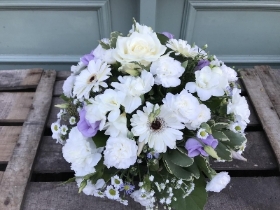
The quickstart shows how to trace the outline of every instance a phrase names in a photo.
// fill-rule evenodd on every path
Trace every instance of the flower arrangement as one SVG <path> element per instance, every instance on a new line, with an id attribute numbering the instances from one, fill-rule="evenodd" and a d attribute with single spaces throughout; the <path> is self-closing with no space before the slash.
<path id="1" fill-rule="evenodd" d="M 174 39 L 173 35 L 167 32 L 155 33 L 151 28 L 134 21 L 132 28 L 126 36 L 118 32 L 112 32 L 109 39 L 102 39 L 97 47 L 89 54 L 83 56 L 77 65 L 71 67 L 71 74 L 65 81 L 61 98 L 65 100 L 64 104 L 59 105 L 58 120 L 52 124 L 51 128 L 53 133 L 52 137 L 65 146 L 62 147 L 63 156 L 67 162 L 71 163 L 71 169 L 75 171 L 75 176 L 72 180 L 76 180 L 80 192 L 99 197 L 112 199 L 128 206 L 127 196 L 131 197 L 147 209 L 152 209 L 160 204 L 170 209 L 202 209 L 207 199 L 207 191 L 219 192 L 230 182 L 230 177 L 226 171 L 218 173 L 209 165 L 209 157 L 217 161 L 230 161 L 234 158 L 246 160 L 242 155 L 247 141 L 244 132 L 248 122 L 250 113 L 246 99 L 240 95 L 236 71 L 226 65 L 215 57 L 206 53 L 207 46 L 200 48 L 195 45 L 189 45 L 187 41 Z"/>

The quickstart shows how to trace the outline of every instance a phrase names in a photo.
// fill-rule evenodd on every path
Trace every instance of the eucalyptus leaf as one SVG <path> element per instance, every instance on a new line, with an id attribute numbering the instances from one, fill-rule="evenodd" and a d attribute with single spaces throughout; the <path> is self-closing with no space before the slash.
<path id="1" fill-rule="evenodd" d="M 177 149 L 173 149 L 175 150 L 171 150 L 168 154 L 167 152 L 166 154 L 171 161 L 175 164 L 182 167 L 187 167 L 193 164 L 193 159 L 189 157 L 184 153 L 179 152 Z"/>
<path id="2" fill-rule="evenodd" d="M 220 141 L 224 141 L 222 142 L 226 141 L 230 141 L 230 139 L 221 131 L 213 130 L 212 133 L 213 137 L 218 140 Z"/>
<path id="3" fill-rule="evenodd" d="M 110 49 L 110 45 L 105 43 L 101 41 L 99 41 L 99 43 L 102 47 L 102 48 L 106 50 Z"/>
<path id="4" fill-rule="evenodd" d="M 175 175 L 178 179 L 182 179 L 187 181 L 192 180 L 192 173 L 185 170 L 179 166 L 174 164 L 169 158 L 169 156 L 165 153 L 163 156 L 164 161 L 165 165 L 166 166 L 168 171 Z"/>
<path id="5" fill-rule="evenodd" d="M 119 31 L 115 31 L 111 33 L 110 36 L 110 44 L 111 48 L 116 48 L 116 43 L 119 36 L 122 36 L 122 33 L 118 32 Z"/>

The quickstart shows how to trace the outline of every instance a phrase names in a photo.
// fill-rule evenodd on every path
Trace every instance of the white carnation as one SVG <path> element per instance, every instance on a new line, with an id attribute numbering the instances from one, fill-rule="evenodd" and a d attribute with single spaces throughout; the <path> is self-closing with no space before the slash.
<path id="1" fill-rule="evenodd" d="M 162 45 L 157 37 L 156 33 L 146 33 L 144 34 L 136 32 L 134 32 L 128 37 L 118 37 L 116 44 L 116 46 L 113 57 L 119 62 L 123 64 L 126 63 L 134 62 L 138 62 L 144 65 L 147 65 L 156 60 L 162 55 L 165 53 L 166 47 Z"/>
<path id="2" fill-rule="evenodd" d="M 71 167 L 75 172 L 80 174 L 83 173 L 87 174 L 88 173 L 94 173 L 95 171 L 95 167 L 101 158 L 101 156 L 102 148 L 96 148 L 96 144 L 91 140 L 93 139 L 84 137 L 80 132 L 77 127 L 73 127 L 69 134 L 69 138 L 66 140 L 66 144 L 62 147 L 63 156 L 67 162 L 71 163 Z"/>
<path id="3" fill-rule="evenodd" d="M 111 137 L 107 140 L 106 144 L 106 148 L 104 152 L 104 163 L 108 168 L 113 167 L 117 168 L 118 169 L 125 169 L 132 165 L 136 162 L 137 156 L 137 148 L 136 142 L 125 137 L 120 137 L 114 138 L 116 137 Z"/>
<path id="4" fill-rule="evenodd" d="M 211 96 L 223 96 L 224 94 L 224 90 L 226 86 L 224 88 L 225 79 L 227 78 L 223 78 L 223 76 L 216 72 L 212 70 L 209 66 L 204 66 L 200 71 L 196 71 L 195 74 L 196 82 L 188 82 L 185 87 L 188 91 L 192 93 L 197 92 L 198 97 L 199 96 L 200 100 L 204 101 L 208 100 Z"/>
<path id="5" fill-rule="evenodd" d="M 104 127 L 105 131 L 106 129 L 105 133 L 106 135 L 110 135 L 111 137 L 126 136 L 127 136 L 128 129 L 127 126 L 127 119 L 125 113 L 123 113 L 115 120 L 107 120 L 110 121 L 106 123 Z"/>
<path id="6" fill-rule="evenodd" d="M 150 68 L 150 72 L 155 76 L 155 83 L 167 88 L 170 87 L 175 87 L 181 84 L 181 80 L 178 78 L 182 76 L 182 73 L 183 75 L 185 69 L 182 67 L 180 62 L 168 56 L 162 56 L 162 57 L 157 60 L 158 61 L 153 62 Z"/>
<path id="7" fill-rule="evenodd" d="M 68 97 L 73 97 L 72 91 L 74 84 L 76 76 L 72 75 L 70 75 L 65 81 L 62 88 L 63 90 L 64 95 Z"/>
<path id="8" fill-rule="evenodd" d="M 209 108 L 205 105 L 204 104 L 200 104 L 197 110 L 198 116 L 193 120 L 189 123 L 187 123 L 185 124 L 187 128 L 191 130 L 195 130 L 198 129 L 203 122 L 206 122 L 211 119 L 211 112 Z"/>
<path id="9" fill-rule="evenodd" d="M 224 72 L 229 82 L 233 82 L 237 81 L 238 77 L 237 76 L 237 72 L 233 69 L 225 65 L 222 65 L 221 68 Z"/>
<path id="10" fill-rule="evenodd" d="M 141 72 L 141 77 L 124 76 L 124 77 L 119 76 L 118 79 L 121 83 L 113 82 L 112 81 L 111 85 L 121 92 L 125 93 L 125 98 L 122 104 L 125 108 L 126 113 L 130 113 L 132 112 L 142 104 L 141 98 L 141 94 L 142 95 L 148 92 L 149 92 L 154 84 L 154 80 L 153 76 L 150 72 L 144 71 Z"/>
<path id="11" fill-rule="evenodd" d="M 221 190 L 225 188 L 230 181 L 230 175 L 229 177 L 228 172 L 221 172 L 217 174 L 211 179 L 211 181 L 207 183 L 206 187 L 206 191 L 220 192 Z"/>

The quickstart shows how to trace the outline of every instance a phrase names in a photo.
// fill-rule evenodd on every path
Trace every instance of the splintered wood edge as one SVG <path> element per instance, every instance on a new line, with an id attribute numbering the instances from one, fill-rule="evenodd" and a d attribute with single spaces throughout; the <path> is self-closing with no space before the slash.
<path id="1" fill-rule="evenodd" d="M 30 176 L 35 156 L 37 152 L 38 147 L 44 128 L 51 103 L 52 97 L 53 88 L 56 77 L 56 71 L 52 70 L 47 70 L 49 71 L 44 71 L 41 78 L 36 91 L 32 105 L 34 109 L 31 109 L 25 122 L 24 122 L 21 134 L 5 171 L 2 178 L 0 186 L 0 209 L 7 209 L 20 210 L 23 199 L 26 186 Z"/>
<path id="2" fill-rule="evenodd" d="M 248 69 L 240 71 L 245 86 L 258 115 L 264 130 L 265 131 L 276 157 L 278 164 L 278 168 L 280 168 L 280 145 L 279 136 L 280 124 L 280 120 L 272 102 L 271 101 L 263 85 L 261 80 L 258 75 L 256 69 Z"/>

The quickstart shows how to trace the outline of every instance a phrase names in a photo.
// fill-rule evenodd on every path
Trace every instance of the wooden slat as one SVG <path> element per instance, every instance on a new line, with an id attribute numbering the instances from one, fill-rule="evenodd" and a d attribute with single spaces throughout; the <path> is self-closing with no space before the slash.
<path id="1" fill-rule="evenodd" d="M 255 109 L 249 97 L 245 97 L 247 101 L 250 111 L 250 115 L 249 118 L 250 122 L 249 122 L 248 126 L 255 126 L 260 125 L 260 122 L 255 110 Z"/>
<path id="2" fill-rule="evenodd" d="M 56 81 L 57 80 L 64 80 L 68 77 L 70 76 L 71 72 L 70 70 L 66 71 L 57 71 Z"/>
<path id="3" fill-rule="evenodd" d="M 0 92 L 0 108 L 1 106 L 0 113 L 0 121 L 1 123 L 12 122 L 24 122 L 31 108 L 32 103 L 35 92 Z"/>
<path id="4" fill-rule="evenodd" d="M 53 137 L 48 136 L 44 136 L 41 141 L 40 147 L 36 158 L 34 164 L 34 173 L 55 173 L 68 172 L 72 172 L 70 165 L 63 157 L 62 152 L 62 145 L 58 143 L 55 142 L 57 141 L 51 138 Z"/>
<path id="5" fill-rule="evenodd" d="M 2 170 L 1 172 L 0 170 L 0 182 L 1 182 L 3 174 Z"/>
<path id="6" fill-rule="evenodd" d="M 55 105 L 65 103 L 61 98 L 57 97 L 53 97 L 52 103 L 51 104 L 51 108 L 47 122 L 47 127 L 50 128 L 52 123 L 56 121 L 57 119 L 57 113 L 58 113 L 60 109 L 56 107 L 54 107 Z"/>
<path id="7" fill-rule="evenodd" d="M 7 90 L 22 89 L 33 88 L 37 87 L 38 84 L 43 70 L 41 69 L 29 69 L 27 70 L 4 70 L 0 71 L 0 90 Z"/>
<path id="8" fill-rule="evenodd" d="M 257 69 L 247 69 L 249 70 L 244 70 L 240 72 L 242 76 L 245 86 L 252 101 L 255 107 L 257 113 L 260 119 L 262 125 L 267 135 L 269 140 L 277 159 L 279 165 L 280 163 L 280 142 L 279 138 L 280 124 L 280 120 L 277 114 L 276 110 L 269 97 L 267 93 L 257 72 Z M 273 86 L 269 88 L 274 88 Z"/>
<path id="9" fill-rule="evenodd" d="M 53 95 L 56 96 L 61 96 L 59 95 L 63 94 L 63 92 L 62 87 L 65 80 L 59 80 L 61 81 L 56 81 L 55 83 Z"/>
<path id="10" fill-rule="evenodd" d="M 21 134 L 12 155 L 11 159 L 8 164 L 2 179 L 0 187 L 0 209 L 18 210 L 20 209 L 24 194 L 27 183 L 30 177 L 31 170 L 44 127 L 46 122 L 47 114 L 45 114 L 49 112 L 51 102 L 53 87 L 55 80 L 56 72 L 52 70 L 53 71 L 44 71 L 41 78 L 36 91 L 32 105 L 33 109 L 29 113 L 27 118 L 23 125 Z"/>
<path id="11" fill-rule="evenodd" d="M 243 156 L 248 160 L 246 161 L 234 160 L 230 162 L 213 162 L 213 159 L 211 162 L 212 167 L 216 170 L 242 170 L 246 171 L 251 170 L 277 170 L 278 166 L 278 164 L 271 147 L 269 144 L 264 132 L 260 131 L 255 131 L 253 132 L 248 132 L 246 136 L 248 140 L 246 149 L 245 150 L 243 154 Z"/>
<path id="12" fill-rule="evenodd" d="M 22 129 L 22 126 L 0 126 L 0 137 L 1 135 L 0 142 L 0 163 L 5 163 L 5 164 L 9 161 L 11 156 L 13 152 L 13 150 L 17 142 Z"/>

